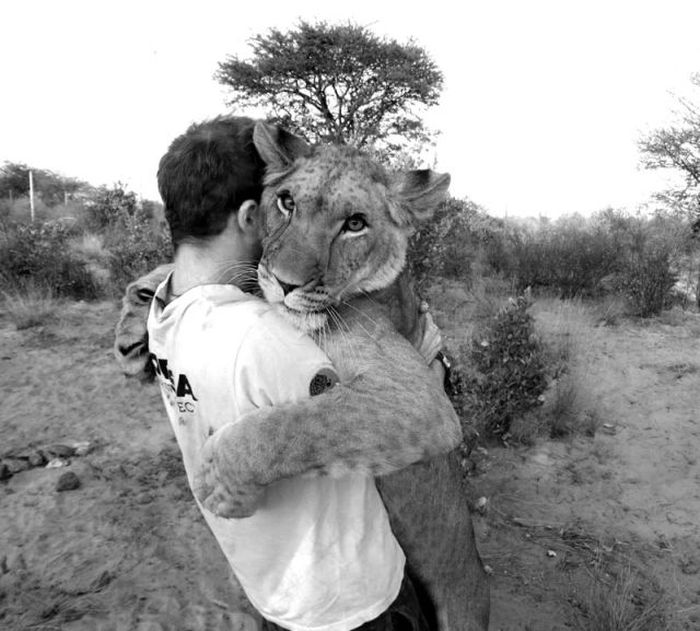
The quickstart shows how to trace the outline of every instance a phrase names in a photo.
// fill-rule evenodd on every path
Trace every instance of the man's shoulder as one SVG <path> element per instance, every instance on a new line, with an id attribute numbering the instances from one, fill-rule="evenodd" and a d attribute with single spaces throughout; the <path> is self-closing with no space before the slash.
<path id="1" fill-rule="evenodd" d="M 282 403 L 321 393 L 334 385 L 338 380 L 330 360 L 322 349 L 307 335 L 302 332 L 272 308 L 260 312 L 253 325 L 249 327 L 239 349 L 236 373 L 243 379 L 258 384 L 269 396 L 272 404 Z"/>

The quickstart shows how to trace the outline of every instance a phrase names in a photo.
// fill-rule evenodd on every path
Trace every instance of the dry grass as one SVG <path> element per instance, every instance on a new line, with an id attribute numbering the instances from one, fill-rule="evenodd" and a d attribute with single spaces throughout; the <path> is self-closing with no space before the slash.
<path id="1" fill-rule="evenodd" d="M 627 300 L 621 296 L 612 294 L 606 296 L 595 303 L 591 307 L 596 323 L 605 326 L 617 326 L 625 316 L 629 316 L 631 310 Z"/>
<path id="2" fill-rule="evenodd" d="M 581 631 L 663 631 L 669 628 L 666 597 L 644 577 L 627 565 L 612 575 L 600 568 L 590 574 L 587 582 L 579 589 L 572 588 L 571 600 L 576 612 L 574 621 L 575 627 Z"/>
<path id="3" fill-rule="evenodd" d="M 104 290 L 109 285 L 110 277 L 109 265 L 112 255 L 105 247 L 103 235 L 94 233 L 85 233 L 71 240 L 69 244 L 70 249 L 73 254 L 79 261 L 83 262 L 91 277 L 96 285 Z"/>
<path id="4" fill-rule="evenodd" d="M 593 395 L 593 378 L 591 374 L 592 357 L 592 341 L 596 334 L 597 310 L 579 300 L 560 301 L 544 299 L 535 304 L 536 317 L 538 332 L 547 346 L 551 372 L 553 379 L 545 395 L 544 404 L 537 413 L 539 427 L 545 429 L 553 439 L 579 433 L 593 437 L 602 421 L 602 415 L 599 403 Z"/>
<path id="5" fill-rule="evenodd" d="M 55 318 L 59 303 L 51 287 L 34 282 L 20 288 L 16 288 L 9 291 L 2 291 L 2 310 L 18 330 L 30 328 L 48 323 Z"/>

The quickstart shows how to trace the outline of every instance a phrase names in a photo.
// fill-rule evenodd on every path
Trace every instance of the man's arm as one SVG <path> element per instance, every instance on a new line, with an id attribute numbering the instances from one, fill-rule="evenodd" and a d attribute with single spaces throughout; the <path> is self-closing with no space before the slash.
<path id="1" fill-rule="evenodd" d="M 209 439 L 203 451 L 204 465 L 195 480 L 195 494 L 208 510 L 225 517 L 244 517 L 253 514 L 265 486 L 282 479 L 308 473 L 338 475 L 350 472 L 362 472 L 371 475 L 383 475 L 451 450 L 458 445 L 462 437 L 459 420 L 446 394 L 437 385 L 429 367 L 409 342 L 393 331 L 388 322 L 383 326 L 375 326 L 371 338 L 362 326 L 355 326 L 331 336 L 323 346 L 338 373 L 340 383 L 326 392 L 295 403 L 261 408 L 222 428 Z M 283 361 L 280 357 L 269 361 Z"/>

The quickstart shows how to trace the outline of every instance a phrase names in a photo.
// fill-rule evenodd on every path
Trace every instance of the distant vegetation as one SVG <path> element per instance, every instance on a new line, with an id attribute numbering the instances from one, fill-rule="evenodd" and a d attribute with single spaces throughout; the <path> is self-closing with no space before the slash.
<path id="1" fill-rule="evenodd" d="M 93 187 L 76 179 L 64 177 L 43 169 L 33 169 L 35 198 L 35 220 L 31 222 L 28 167 L 22 164 L 6 163 L 0 171 L 0 287 L 7 302 L 19 302 L 20 296 L 46 302 L 45 297 L 57 298 L 90 299 L 120 296 L 128 282 L 170 256 L 170 244 L 160 204 L 139 198 L 122 185 Z"/>
<path id="2" fill-rule="evenodd" d="M 585 383 L 572 368 L 577 362 L 577 309 L 567 308 L 568 324 L 560 334 L 541 339 L 528 309 L 538 297 L 561 299 L 562 305 L 587 302 L 601 325 L 617 324 L 622 317 L 651 317 L 675 305 L 685 308 L 696 308 L 700 244 L 693 230 L 693 219 L 684 213 L 671 212 L 643 215 L 610 209 L 587 216 L 565 216 L 557 220 L 507 220 L 492 218 L 471 201 L 450 199 L 412 241 L 411 260 L 421 289 L 428 293 L 433 285 L 447 280 L 461 284 L 472 302 L 476 302 L 472 339 L 451 349 L 457 372 L 453 385 L 455 406 L 483 437 L 529 443 L 538 431 L 557 438 L 572 433 L 594 434 L 600 421 L 596 408 L 589 406 Z M 432 293 L 436 308 L 440 310 L 439 293 Z"/>

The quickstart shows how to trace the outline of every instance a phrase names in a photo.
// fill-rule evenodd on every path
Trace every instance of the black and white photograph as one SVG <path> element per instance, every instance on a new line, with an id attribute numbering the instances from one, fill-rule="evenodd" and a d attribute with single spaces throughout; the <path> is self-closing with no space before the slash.
<path id="1" fill-rule="evenodd" d="M 700 3 L 695 0 L 495 0 L 491 2 L 298 2 L 33 0 L 0 7 L 0 631 L 699 631 L 700 617 Z"/>

